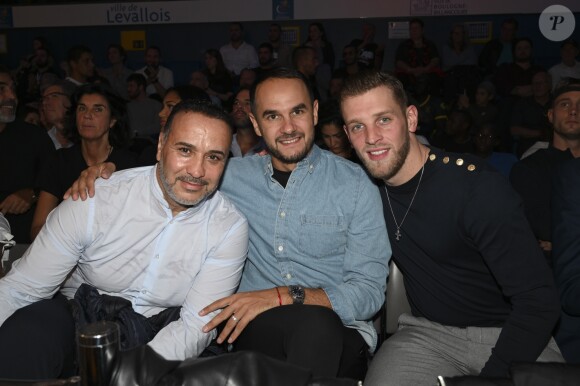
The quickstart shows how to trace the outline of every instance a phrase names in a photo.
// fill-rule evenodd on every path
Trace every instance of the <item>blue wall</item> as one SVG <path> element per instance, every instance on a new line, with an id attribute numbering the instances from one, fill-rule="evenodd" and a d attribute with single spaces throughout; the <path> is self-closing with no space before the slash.
<path id="1" fill-rule="evenodd" d="M 152 25 L 121 27 L 116 26 L 96 27 L 10 29 L 0 32 L 7 35 L 8 54 L 0 54 L 0 62 L 11 67 L 17 66 L 20 59 L 30 53 L 33 37 L 43 36 L 49 41 L 49 45 L 57 62 L 64 59 L 68 48 L 76 44 L 84 44 L 92 48 L 97 66 L 106 67 L 105 51 L 108 44 L 120 42 L 120 33 L 124 30 L 146 30 L 147 44 L 160 46 L 165 65 L 173 69 L 177 83 L 187 82 L 191 71 L 203 65 L 203 51 L 207 48 L 218 48 L 228 41 L 228 23 L 200 23 L 192 24 Z M 518 35 L 530 37 L 534 42 L 534 51 L 536 63 L 548 67 L 559 62 L 559 43 L 549 41 L 542 36 L 538 28 L 538 15 L 490 15 L 447 17 L 424 17 L 426 37 L 436 42 L 439 47 L 446 42 L 453 24 L 469 21 L 492 21 L 494 34 L 497 35 L 501 21 L 507 17 L 514 16 L 520 23 Z M 362 21 L 359 19 L 323 20 L 328 36 L 335 48 L 338 66 L 343 46 L 361 34 Z M 387 39 L 388 22 L 398 19 L 378 18 L 380 19 L 366 19 L 377 26 L 377 41 L 386 44 L 386 50 L 383 69 L 388 70 L 393 68 L 394 53 L 400 41 Z M 269 21 L 244 23 L 246 34 L 246 40 L 255 46 L 266 40 Z M 129 52 L 127 65 L 131 68 L 140 68 L 143 64 L 143 52 Z M 284 26 L 300 26 L 301 42 L 306 39 L 309 21 L 292 21 L 280 23 Z M 579 33 L 577 30 L 573 37 L 580 41 Z M 480 50 L 482 45 L 476 45 L 476 50 Z"/>

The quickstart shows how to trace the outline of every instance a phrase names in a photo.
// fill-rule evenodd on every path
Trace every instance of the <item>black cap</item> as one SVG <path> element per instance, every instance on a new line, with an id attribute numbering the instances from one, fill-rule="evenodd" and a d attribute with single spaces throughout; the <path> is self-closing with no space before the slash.
<path id="1" fill-rule="evenodd" d="M 570 78 L 568 78 L 568 82 L 561 86 L 557 88 L 553 91 L 553 95 L 552 100 L 554 101 L 561 95 L 565 93 L 575 91 L 580 92 L 580 79 Z"/>

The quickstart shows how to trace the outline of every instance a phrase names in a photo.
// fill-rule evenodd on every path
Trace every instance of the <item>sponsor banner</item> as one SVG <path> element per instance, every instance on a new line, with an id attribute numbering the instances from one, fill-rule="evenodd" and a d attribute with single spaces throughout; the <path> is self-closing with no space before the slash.
<path id="1" fill-rule="evenodd" d="M 467 0 L 411 0 L 410 5 L 410 16 L 446 16 L 467 15 L 470 7 L 467 3 Z"/>
<path id="2" fill-rule="evenodd" d="M 177 1 L 93 4 L 61 5 L 19 6 L 12 7 L 12 15 L 13 27 L 18 28 L 41 27 L 94 26 L 160 24 L 216 22 L 224 21 L 224 15 L 236 15 L 237 20 L 247 21 L 270 20 L 272 16 L 271 3 L 266 3 L 262 0 L 227 1 L 223 0 L 193 0 L 189 1 Z"/>

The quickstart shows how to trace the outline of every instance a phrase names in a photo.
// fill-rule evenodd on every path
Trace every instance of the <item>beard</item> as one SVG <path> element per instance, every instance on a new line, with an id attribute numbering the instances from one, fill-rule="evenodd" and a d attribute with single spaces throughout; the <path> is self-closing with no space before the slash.
<path id="1" fill-rule="evenodd" d="M 373 177 L 384 181 L 388 181 L 398 173 L 404 164 L 410 150 L 410 133 L 407 131 L 403 142 L 400 148 L 392 151 L 394 152 L 393 157 L 387 164 L 383 166 L 366 158 L 366 154 L 358 154 L 360 159 L 362 160 L 367 170 Z"/>
<path id="2" fill-rule="evenodd" d="M 233 118 L 234 122 L 234 125 L 236 129 L 241 128 L 251 128 L 253 131 L 253 127 L 249 117 L 246 114 L 244 117 L 240 118 Z"/>
<path id="3" fill-rule="evenodd" d="M 297 153 L 290 155 L 286 155 L 281 153 L 274 144 L 269 143 L 265 141 L 265 145 L 270 155 L 283 163 L 288 164 L 293 164 L 297 163 L 305 158 L 308 154 L 312 148 L 314 143 L 314 139 L 312 137 L 305 145 L 304 149 Z M 291 139 L 297 137 L 294 135 L 284 135 L 277 138 L 276 137 L 276 141 L 280 140 L 284 140 Z M 305 142 L 306 140 L 305 136 L 304 138 Z"/>
<path id="4" fill-rule="evenodd" d="M 17 104 L 15 100 L 8 100 L 0 104 L 0 123 L 9 123 L 14 122 L 14 121 L 16 117 L 16 112 Z"/>
<path id="5" fill-rule="evenodd" d="M 194 200 L 189 200 L 178 196 L 175 191 L 174 188 L 178 181 L 182 181 L 190 183 L 200 184 L 205 186 L 209 185 L 207 181 L 202 179 L 193 177 L 188 175 L 177 176 L 174 182 L 170 183 L 165 171 L 163 159 L 160 159 L 158 166 L 159 176 L 165 193 L 175 202 L 184 207 L 193 207 L 201 204 L 217 190 L 217 185 L 212 188 L 207 190 L 202 196 Z"/>
<path id="6" fill-rule="evenodd" d="M 576 127 L 575 129 L 569 130 L 564 130 L 554 127 L 554 132 L 558 134 L 561 137 L 567 140 L 579 140 L 580 138 L 580 128 Z"/>

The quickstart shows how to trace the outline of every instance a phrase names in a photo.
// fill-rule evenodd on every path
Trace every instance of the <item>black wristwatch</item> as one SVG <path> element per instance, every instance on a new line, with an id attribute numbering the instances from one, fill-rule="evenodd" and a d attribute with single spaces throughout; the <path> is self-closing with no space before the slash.
<path id="1" fill-rule="evenodd" d="M 298 285 L 290 285 L 289 288 L 289 294 L 290 296 L 293 300 L 293 304 L 303 304 L 305 299 L 305 292 L 304 288 Z"/>

